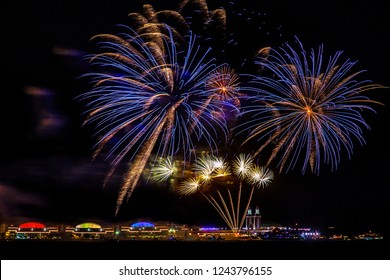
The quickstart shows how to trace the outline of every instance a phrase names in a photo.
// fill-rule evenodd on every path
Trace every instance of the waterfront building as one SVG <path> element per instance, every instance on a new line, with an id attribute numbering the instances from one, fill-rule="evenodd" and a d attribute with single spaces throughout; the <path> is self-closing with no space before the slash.
<path id="1" fill-rule="evenodd" d="M 47 239 L 52 237 L 54 233 L 58 232 L 57 226 L 51 226 L 47 227 L 45 224 L 38 222 L 25 222 L 27 223 L 23 223 L 18 226 L 10 226 L 8 227 L 6 232 L 5 233 L 5 238 L 12 239 Z"/>
<path id="2" fill-rule="evenodd" d="M 87 223 L 82 223 L 77 225 L 73 228 L 69 228 L 69 231 L 72 232 L 74 238 L 89 239 L 102 239 L 113 235 L 114 229 L 111 227 L 104 228 L 100 225 L 92 222 L 85 222 Z"/>
<path id="3" fill-rule="evenodd" d="M 258 206 L 257 205 L 254 212 L 251 211 L 253 210 L 249 207 L 247 212 L 245 226 L 245 230 L 251 230 L 255 231 L 260 228 L 261 222 L 261 217 L 260 210 Z"/>
<path id="4" fill-rule="evenodd" d="M 2 225 L 3 236 L 7 239 L 58 239 L 69 240 L 73 239 L 90 240 L 109 240 L 113 239 L 122 240 L 173 240 L 177 239 L 182 240 L 218 240 L 253 239 L 318 239 L 322 238 L 319 232 L 308 227 L 298 227 L 297 225 L 290 227 L 271 222 L 262 222 L 259 208 L 256 207 L 254 213 L 248 208 L 245 226 L 240 233 L 234 233 L 229 228 L 225 228 L 212 226 L 196 226 L 180 225 L 165 221 L 156 222 L 152 222 L 141 220 L 120 224 L 114 224 L 103 226 L 94 222 L 86 222 L 73 226 L 64 224 L 48 226 L 42 223 L 36 222 L 29 222 L 20 224 L 19 226 L 8 225 Z M 378 238 L 378 236 L 371 235 L 369 236 L 360 237 L 361 239 Z"/>

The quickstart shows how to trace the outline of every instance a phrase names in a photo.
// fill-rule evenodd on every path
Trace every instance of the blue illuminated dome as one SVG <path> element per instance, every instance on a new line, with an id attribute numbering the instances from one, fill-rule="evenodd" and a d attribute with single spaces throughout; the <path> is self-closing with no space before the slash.
<path id="1" fill-rule="evenodd" d="M 131 227 L 139 228 L 146 227 L 155 227 L 155 225 L 151 223 L 147 222 L 138 222 L 133 224 L 132 223 Z"/>

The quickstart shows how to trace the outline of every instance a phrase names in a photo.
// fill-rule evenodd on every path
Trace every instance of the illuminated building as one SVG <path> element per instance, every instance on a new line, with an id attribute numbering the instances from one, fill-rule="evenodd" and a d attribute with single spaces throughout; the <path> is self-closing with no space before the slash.
<path id="1" fill-rule="evenodd" d="M 17 228 L 16 226 L 12 226 L 8 227 L 6 234 L 5 232 L 5 237 L 7 238 L 22 239 L 45 239 L 50 238 L 53 233 L 58 231 L 56 226 L 47 227 L 47 226 L 41 223 L 37 222 L 27 222 L 20 224 Z"/>
<path id="2" fill-rule="evenodd" d="M 288 227 L 273 223 L 264 222 L 260 226 L 261 218 L 259 209 L 257 206 L 254 213 L 248 209 L 246 220 L 248 228 L 244 227 L 240 233 L 234 233 L 229 228 L 225 228 L 212 226 L 205 226 L 201 227 L 197 226 L 177 225 L 170 222 L 163 222 L 153 223 L 145 221 L 136 221 L 125 225 L 117 224 L 104 227 L 96 223 L 91 222 L 87 222 L 72 226 L 62 224 L 54 226 L 47 226 L 41 223 L 35 222 L 29 222 L 21 224 L 18 226 L 8 226 L 4 225 L 3 230 L 5 239 L 55 239 L 70 240 L 74 239 L 89 240 L 175 240 L 230 240 L 254 238 L 259 239 L 318 239 L 322 238 L 319 232 L 307 227 Z M 361 236 L 360 239 L 377 239 L 381 236 L 373 235 Z"/>
<path id="3" fill-rule="evenodd" d="M 383 238 L 380 234 L 372 232 L 373 231 L 369 231 L 369 232 L 361 234 L 354 238 L 357 238 L 355 239 L 366 240 L 374 240 L 383 239 Z"/>
<path id="4" fill-rule="evenodd" d="M 140 222 L 136 222 L 128 226 L 115 226 L 115 234 L 116 238 L 139 239 L 165 239 L 171 236 L 180 237 L 186 237 L 188 229 L 185 225 L 181 226 L 180 225 L 176 225 L 166 222 L 161 223 L 157 225 L 149 222 L 142 221 Z"/>
<path id="5" fill-rule="evenodd" d="M 266 227 L 262 227 L 254 234 L 258 237 L 262 239 L 288 239 L 295 240 L 314 239 L 318 239 L 321 237 L 320 233 L 316 230 L 312 230 L 311 228 L 305 227 L 297 227 L 275 226 L 268 226 Z"/>
<path id="6" fill-rule="evenodd" d="M 113 232 L 113 229 L 109 228 L 103 229 L 101 225 L 94 223 L 88 222 L 77 225 L 74 229 L 73 234 L 76 238 L 91 239 L 100 239 L 108 234 L 108 233 Z"/>
<path id="7" fill-rule="evenodd" d="M 247 230 L 256 230 L 260 228 L 261 220 L 260 210 L 258 206 L 256 206 L 255 211 L 253 214 L 251 208 L 248 208 L 246 219 L 245 228 Z"/>

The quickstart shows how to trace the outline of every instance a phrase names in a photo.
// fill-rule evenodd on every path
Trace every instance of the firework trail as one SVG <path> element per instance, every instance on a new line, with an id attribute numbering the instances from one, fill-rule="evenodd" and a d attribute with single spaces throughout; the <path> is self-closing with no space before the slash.
<path id="1" fill-rule="evenodd" d="M 135 29 L 138 34 L 142 34 L 146 40 L 156 42 L 163 50 L 163 36 L 168 34 L 167 26 L 171 27 L 170 28 L 169 32 L 172 32 L 176 41 L 185 41 L 188 36 L 192 37 L 191 33 L 196 33 L 198 38 L 212 32 L 216 34 L 224 36 L 226 32 L 226 14 L 223 8 L 213 10 L 209 10 L 206 1 L 202 0 L 198 0 L 194 1 L 182 1 L 176 11 L 167 9 L 158 11 L 150 4 L 144 4 L 141 13 L 132 12 L 128 15 L 131 22 L 131 26 Z"/>
<path id="2" fill-rule="evenodd" d="M 196 36 L 192 36 L 186 46 L 176 46 L 172 29 L 167 25 L 168 36 L 160 36 L 164 47 L 150 40 L 143 40 L 144 36 L 127 27 L 125 31 L 119 35 L 105 34 L 95 36 L 94 39 L 101 39 L 100 45 L 103 51 L 90 57 L 90 61 L 99 71 L 85 75 L 91 79 L 94 86 L 90 91 L 81 95 L 80 99 L 87 102 L 87 117 L 85 122 L 95 124 L 97 129 L 96 134 L 100 136 L 94 157 L 101 153 L 104 147 L 109 146 L 107 158 L 113 157 L 111 170 L 107 177 L 112 175 L 120 162 L 129 157 L 130 164 L 123 181 L 117 200 L 116 215 L 126 196 L 130 197 L 153 151 L 158 156 L 167 156 L 172 157 L 180 151 L 186 160 L 190 158 L 197 143 L 203 140 L 212 151 L 218 150 L 218 141 L 227 133 L 225 119 L 213 117 L 217 115 L 223 115 L 224 101 L 209 98 L 215 93 L 205 87 L 209 76 L 217 66 L 213 59 L 207 59 L 208 50 L 202 52 L 200 46 L 195 46 Z"/>
<path id="3" fill-rule="evenodd" d="M 199 29 L 208 30 L 212 29 L 222 31 L 222 35 L 224 36 L 226 31 L 226 11 L 223 7 L 213 10 L 209 10 L 207 3 L 207 1 L 203 0 L 184 0 L 179 3 L 178 12 L 182 14 L 187 14 L 188 11 L 190 15 L 187 18 L 191 23 L 193 27 L 196 25 L 196 22 L 199 22 L 198 27 Z"/>
<path id="4" fill-rule="evenodd" d="M 354 148 L 353 140 L 357 139 L 361 145 L 365 143 L 362 133 L 363 128 L 370 129 L 362 115 L 363 110 L 374 111 L 370 105 L 381 103 L 369 99 L 360 93 L 384 87 L 366 80 L 358 81 L 357 77 L 364 71 L 350 72 L 356 63 L 349 60 L 339 63 L 342 52 L 338 52 L 325 62 L 323 56 L 323 46 L 319 47 L 317 53 L 313 49 L 307 54 L 299 40 L 298 52 L 288 44 L 278 51 L 273 49 L 267 59 L 261 59 L 256 62 L 271 74 L 270 78 L 265 75 L 254 77 L 254 87 L 247 89 L 258 94 L 251 96 L 253 102 L 243 108 L 246 114 L 252 116 L 247 122 L 239 126 L 240 134 L 248 128 L 251 132 L 242 144 L 246 144 L 253 139 L 264 142 L 255 152 L 254 157 L 263 151 L 266 146 L 273 145 L 267 166 L 280 155 L 278 166 L 280 173 L 284 168 L 287 172 L 295 167 L 299 160 L 303 160 L 302 173 L 310 166 L 312 172 L 318 175 L 321 163 L 330 164 L 333 171 L 337 169 L 340 158 L 340 151 L 344 148 L 350 157 Z"/>
<path id="5" fill-rule="evenodd" d="M 195 175 L 184 180 L 177 190 L 180 195 L 189 195 L 200 192 L 213 207 L 226 223 L 233 233 L 239 233 L 243 225 L 255 188 L 263 188 L 269 185 L 273 179 L 273 172 L 265 167 L 261 167 L 253 163 L 255 159 L 249 155 L 241 154 L 233 160 L 231 165 L 222 159 L 211 155 L 204 155 L 197 158 L 194 170 Z M 250 193 L 244 205 L 243 212 L 241 207 L 242 197 L 242 188 L 244 183 L 250 187 Z M 234 199 L 231 191 L 227 185 L 227 181 L 231 181 L 233 179 L 238 185 L 237 198 Z M 226 190 L 225 198 L 223 194 Z"/>
<path id="6" fill-rule="evenodd" d="M 139 35 L 143 37 L 145 41 L 151 41 L 155 43 L 159 46 L 161 50 L 165 52 L 165 46 L 163 38 L 171 32 L 176 42 L 180 42 L 182 43 L 185 41 L 184 34 L 191 34 L 190 28 L 186 21 L 180 13 L 172 10 L 168 10 L 156 11 L 153 6 L 149 4 L 145 4 L 143 7 L 143 13 L 137 13 L 133 12 L 128 14 L 129 19 L 130 17 L 131 25 Z"/>

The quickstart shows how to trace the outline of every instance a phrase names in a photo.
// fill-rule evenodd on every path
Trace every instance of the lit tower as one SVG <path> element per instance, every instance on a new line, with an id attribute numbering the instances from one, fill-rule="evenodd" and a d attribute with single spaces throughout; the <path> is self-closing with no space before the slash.
<path id="1" fill-rule="evenodd" d="M 246 219 L 246 227 L 249 231 L 249 229 L 255 230 L 260 228 L 261 218 L 260 210 L 258 206 L 256 206 L 255 211 L 254 213 L 253 213 L 251 208 L 248 208 Z"/>
<path id="2" fill-rule="evenodd" d="M 255 211 L 254 218 L 253 216 L 254 224 L 254 229 L 258 229 L 260 228 L 261 218 L 260 210 L 258 206 L 256 206 Z"/>

